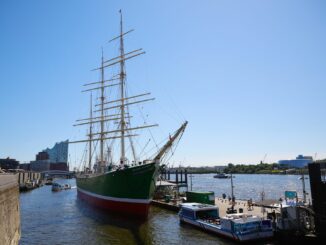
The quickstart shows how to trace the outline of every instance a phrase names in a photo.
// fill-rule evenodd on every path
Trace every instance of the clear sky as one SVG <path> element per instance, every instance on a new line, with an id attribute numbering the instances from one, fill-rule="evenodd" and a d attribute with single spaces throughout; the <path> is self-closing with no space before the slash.
<path id="1" fill-rule="evenodd" d="M 194 166 L 207 165 L 220 165 L 228 163 L 258 163 L 267 152 L 266 162 L 292 158 L 299 154 L 326 157 L 326 13 L 326 2 L 322 0 L 309 1 L 293 0 L 251 0 L 241 1 L 219 0 L 145 0 L 141 1 L 77 0 L 1 0 L 0 5 L 0 92 L 0 157 L 11 157 L 23 161 L 33 160 L 36 153 L 62 140 L 83 138 L 86 129 L 72 127 L 75 120 L 88 114 L 88 96 L 80 93 L 82 84 L 98 80 L 99 74 L 89 71 L 99 65 L 102 45 L 108 58 L 117 54 L 117 46 L 106 42 L 119 33 L 119 9 L 123 10 L 126 30 L 134 27 L 135 31 L 126 38 L 126 51 L 142 47 L 147 54 L 127 64 L 128 80 L 136 83 L 138 91 L 151 91 L 156 99 L 149 111 L 154 122 L 160 123 L 159 139 L 173 132 L 185 118 L 190 122 L 173 159 L 174 163 Z M 79 158 L 80 150 L 71 145 L 70 152 L 72 162 Z"/>

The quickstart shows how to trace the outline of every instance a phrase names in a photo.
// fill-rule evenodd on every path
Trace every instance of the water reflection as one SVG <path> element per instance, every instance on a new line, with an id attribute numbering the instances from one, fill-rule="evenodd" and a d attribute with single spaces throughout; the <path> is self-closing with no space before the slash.
<path id="1" fill-rule="evenodd" d="M 75 204 L 79 211 L 88 218 L 96 222 L 97 226 L 97 231 L 102 239 L 105 240 L 97 242 L 110 242 L 110 244 L 120 243 L 123 244 L 128 241 L 129 244 L 132 241 L 138 244 L 144 244 L 143 238 L 140 235 L 140 231 L 142 227 L 146 222 L 146 220 L 133 217 L 124 216 L 120 214 L 109 213 L 104 210 L 94 208 L 84 201 L 78 198 L 77 197 Z M 152 242 L 148 240 L 149 244 Z"/>

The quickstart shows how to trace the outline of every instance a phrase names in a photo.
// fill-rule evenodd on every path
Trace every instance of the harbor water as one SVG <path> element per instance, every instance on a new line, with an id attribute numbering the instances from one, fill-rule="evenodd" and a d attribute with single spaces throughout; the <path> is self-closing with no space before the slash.
<path id="1" fill-rule="evenodd" d="M 234 196 L 238 199 L 247 200 L 251 198 L 255 201 L 261 200 L 261 193 L 264 192 L 264 199 L 273 199 L 277 200 L 280 198 L 284 198 L 284 191 L 297 191 L 298 197 L 303 198 L 303 187 L 301 177 L 300 175 L 282 175 L 248 174 L 233 174 Z M 197 174 L 192 176 L 193 190 L 200 191 L 214 191 L 216 196 L 221 197 L 223 193 L 231 196 L 231 186 L 230 179 L 213 179 L 214 174 L 205 174 L 199 175 Z M 305 174 L 305 187 L 307 194 L 307 202 L 311 201 L 310 192 L 310 185 L 309 176 Z"/>
<path id="2" fill-rule="evenodd" d="M 144 221 L 106 213 L 92 208 L 86 203 L 78 199 L 74 179 L 60 180 L 58 182 L 71 184 L 72 189 L 58 192 L 51 192 L 51 186 L 45 186 L 26 193 L 21 193 L 20 197 L 21 219 L 21 237 L 20 244 L 24 245 L 63 244 L 178 244 L 234 244 L 233 242 L 198 230 L 188 225 L 180 225 L 177 213 L 152 206 L 148 219 Z M 263 190 L 266 194 L 266 198 L 276 198 L 283 195 L 284 190 L 296 190 L 301 191 L 302 187 L 299 176 L 285 175 L 237 175 L 234 179 L 235 193 L 239 199 L 254 198 Z M 193 190 L 213 190 L 218 197 L 223 193 L 230 194 L 230 179 L 214 179 L 212 174 L 193 175 Z M 309 184 L 306 179 L 307 192 L 310 192 Z"/>

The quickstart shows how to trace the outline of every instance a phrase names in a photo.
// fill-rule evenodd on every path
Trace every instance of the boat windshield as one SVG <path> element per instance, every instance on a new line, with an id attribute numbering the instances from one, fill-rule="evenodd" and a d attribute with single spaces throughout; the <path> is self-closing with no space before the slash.
<path id="1" fill-rule="evenodd" d="M 218 214 L 217 210 L 203 210 L 201 211 L 197 211 L 196 213 L 196 217 L 197 219 L 201 219 L 205 220 L 206 219 L 215 219 L 219 218 L 218 215 Z"/>

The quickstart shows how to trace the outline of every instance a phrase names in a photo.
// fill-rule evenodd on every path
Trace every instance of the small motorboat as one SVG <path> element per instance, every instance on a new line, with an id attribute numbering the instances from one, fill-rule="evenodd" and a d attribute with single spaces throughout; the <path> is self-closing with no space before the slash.
<path id="1" fill-rule="evenodd" d="M 229 175 L 227 175 L 223 173 L 219 173 L 215 175 L 212 177 L 222 179 L 231 178 L 231 176 Z"/>
<path id="2" fill-rule="evenodd" d="M 63 188 L 64 190 L 71 189 L 71 185 L 67 184 L 64 184 Z"/>
<path id="3" fill-rule="evenodd" d="M 56 192 L 59 191 L 60 191 L 64 189 L 64 187 L 58 183 L 54 182 L 52 185 L 52 191 Z"/>
<path id="4" fill-rule="evenodd" d="M 53 179 L 51 178 L 47 178 L 49 179 L 46 179 L 45 185 L 52 185 L 53 183 Z"/>

